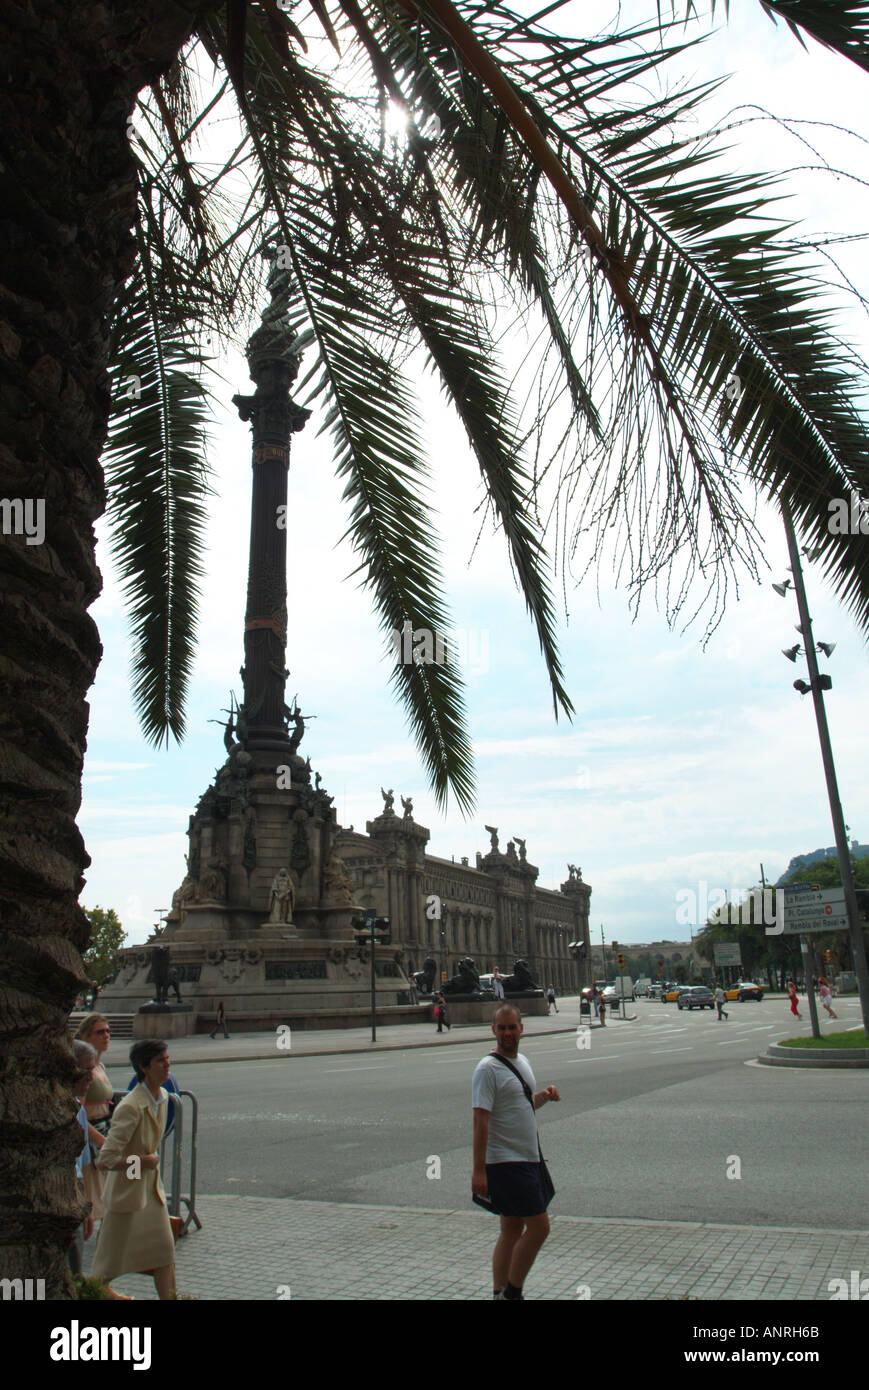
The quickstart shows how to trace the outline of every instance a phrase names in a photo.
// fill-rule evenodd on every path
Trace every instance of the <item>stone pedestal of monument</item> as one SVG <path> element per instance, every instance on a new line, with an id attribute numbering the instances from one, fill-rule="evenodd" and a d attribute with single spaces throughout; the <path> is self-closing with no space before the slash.
<path id="1" fill-rule="evenodd" d="M 190 1036 L 194 1032 L 195 1018 L 194 1009 L 191 1003 L 158 1004 L 150 1003 L 140 1007 L 133 1019 L 132 1032 L 134 1038 L 153 1038 L 169 1040 L 175 1038 Z"/>
<path id="2" fill-rule="evenodd" d="M 499 1007 L 504 1003 L 514 1003 L 520 1008 L 523 1019 L 532 1016 L 545 1016 L 549 1013 L 545 997 L 535 997 L 524 999 L 516 999 L 472 1001 L 452 1001 L 446 996 L 447 1014 L 449 1025 L 491 1023 Z M 434 1019 L 434 999 L 428 1006 L 429 1019 Z"/>

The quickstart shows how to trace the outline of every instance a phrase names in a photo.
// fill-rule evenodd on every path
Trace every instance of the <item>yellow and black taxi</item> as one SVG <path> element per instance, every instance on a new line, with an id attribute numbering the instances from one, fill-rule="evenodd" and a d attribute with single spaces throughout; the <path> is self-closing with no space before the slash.
<path id="1" fill-rule="evenodd" d="M 663 986 L 660 997 L 662 1002 L 667 1003 L 676 1002 L 680 994 L 688 987 L 683 985 L 678 985 L 674 983 L 670 983 Z"/>
<path id="2" fill-rule="evenodd" d="M 764 996 L 764 989 L 753 981 L 739 981 L 725 991 L 726 999 L 730 1001 L 755 1001 L 760 1002 Z"/>

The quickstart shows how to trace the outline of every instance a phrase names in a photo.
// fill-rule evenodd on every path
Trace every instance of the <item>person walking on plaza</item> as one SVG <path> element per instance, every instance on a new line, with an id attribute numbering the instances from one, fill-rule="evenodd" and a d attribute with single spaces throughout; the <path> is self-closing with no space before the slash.
<path id="1" fill-rule="evenodd" d="M 798 1009 L 798 997 L 795 985 L 792 981 L 787 981 L 787 989 L 790 1000 L 790 1011 L 796 1018 L 803 1018 Z"/>
<path id="2" fill-rule="evenodd" d="M 125 1273 L 138 1272 L 152 1275 L 161 1301 L 175 1297 L 174 1238 L 160 1175 L 158 1151 L 165 1127 L 168 1098 L 162 1084 L 169 1076 L 169 1058 L 166 1042 L 146 1038 L 133 1044 L 129 1056 L 140 1082 L 115 1108 L 109 1133 L 97 1161 L 97 1168 L 107 1173 L 103 1197 L 105 1212 L 92 1270 L 94 1276 L 111 1279 Z"/>
<path id="3" fill-rule="evenodd" d="M 557 1015 L 558 1011 L 556 1001 L 555 1003 L 556 998 L 554 986 L 550 984 L 547 989 L 546 999 L 547 997 L 548 1013 L 554 1006 Z"/>
<path id="4" fill-rule="evenodd" d="M 210 1036 L 213 1041 L 216 1032 L 222 1028 L 224 1040 L 229 1038 L 223 1001 L 220 1001 L 218 1006 L 215 1027 Z"/>
<path id="5" fill-rule="evenodd" d="M 450 1028 L 447 1012 L 446 1000 L 443 992 L 438 992 L 435 1003 L 435 1016 L 438 1025 L 437 1029 L 438 1033 L 442 1033 L 444 1024 L 449 1031 Z"/>
<path id="6" fill-rule="evenodd" d="M 523 1029 L 520 1011 L 514 1004 L 504 1004 L 497 1009 L 492 1025 L 497 1049 L 477 1063 L 472 1082 L 473 1136 L 472 1196 L 500 1218 L 500 1232 L 492 1257 L 494 1296 L 496 1300 L 522 1300 L 525 1281 L 550 1229 L 547 1209 L 555 1192 L 540 1150 L 535 1113 L 545 1103 L 562 1099 L 554 1085 L 535 1092 L 536 1080 L 527 1059 L 518 1052 Z"/>
<path id="7" fill-rule="evenodd" d="M 98 1013 L 92 1013 L 82 1020 L 75 1034 L 75 1039 L 87 1042 L 95 1051 L 97 1055 L 92 1071 L 92 1080 L 84 1101 L 88 1120 L 88 1130 L 93 1160 L 103 1145 L 109 1128 L 109 1117 L 114 1091 L 102 1062 L 102 1057 L 109 1047 L 111 1031 L 105 1016 Z"/>
<path id="8" fill-rule="evenodd" d="M 834 1019 L 839 1018 L 832 1009 L 830 1002 L 831 996 L 831 992 L 827 981 L 825 977 L 819 978 L 819 992 L 822 1004 L 828 1015 Z"/>
<path id="9" fill-rule="evenodd" d="M 730 1016 L 724 1009 L 724 1005 L 726 1001 L 726 995 L 722 986 L 718 984 L 715 989 L 714 993 L 717 1009 L 717 1021 L 721 1021 L 723 1015 L 725 1020 Z"/>

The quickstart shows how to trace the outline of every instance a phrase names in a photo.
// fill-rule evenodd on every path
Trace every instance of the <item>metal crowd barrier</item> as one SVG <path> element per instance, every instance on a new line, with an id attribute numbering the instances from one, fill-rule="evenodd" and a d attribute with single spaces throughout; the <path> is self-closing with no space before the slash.
<path id="1" fill-rule="evenodd" d="M 162 1138 L 160 1154 L 160 1170 L 167 1197 L 169 1215 L 182 1218 L 179 1234 L 179 1238 L 187 1234 L 192 1221 L 199 1230 L 202 1224 L 195 1210 L 198 1120 L 198 1102 L 194 1094 L 184 1089 L 176 1093 L 170 1093 L 170 1104 L 174 1104 L 175 1122 L 172 1132 Z M 191 1112 L 189 1142 L 185 1143 L 185 1098 L 191 1102 Z M 185 1147 L 189 1152 L 189 1183 L 188 1194 L 184 1194 Z M 170 1152 L 167 1166 L 167 1148 Z M 182 1205 L 186 1210 L 182 1217 Z"/>

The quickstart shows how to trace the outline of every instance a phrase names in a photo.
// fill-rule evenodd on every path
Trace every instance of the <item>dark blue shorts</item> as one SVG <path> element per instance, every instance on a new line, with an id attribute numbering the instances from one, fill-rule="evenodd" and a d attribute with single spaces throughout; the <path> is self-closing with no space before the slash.
<path id="1" fill-rule="evenodd" d="M 541 1166 L 539 1162 L 511 1162 L 486 1165 L 489 1201 L 495 1214 L 516 1218 L 524 1218 L 543 1214 L 548 1207 L 552 1194 L 547 1195 L 541 1176 Z"/>

